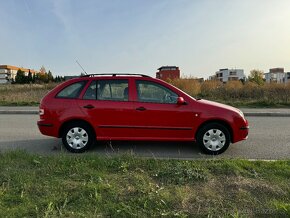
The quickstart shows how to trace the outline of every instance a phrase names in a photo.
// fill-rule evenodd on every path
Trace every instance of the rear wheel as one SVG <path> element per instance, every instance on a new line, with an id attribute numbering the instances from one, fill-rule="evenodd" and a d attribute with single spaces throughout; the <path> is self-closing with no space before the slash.
<path id="1" fill-rule="evenodd" d="M 198 131 L 197 138 L 197 142 L 200 147 L 205 153 L 214 155 L 223 153 L 229 146 L 230 142 L 230 134 L 228 130 L 224 125 L 217 123 L 209 123 L 203 127 Z"/>
<path id="2" fill-rule="evenodd" d="M 75 122 L 77 123 L 72 123 L 66 126 L 64 129 L 62 137 L 62 141 L 67 150 L 68 150 L 75 153 L 79 153 L 83 152 L 89 148 L 94 142 L 95 138 L 95 135 L 93 131 L 89 125 L 83 123 L 79 123 Z"/>

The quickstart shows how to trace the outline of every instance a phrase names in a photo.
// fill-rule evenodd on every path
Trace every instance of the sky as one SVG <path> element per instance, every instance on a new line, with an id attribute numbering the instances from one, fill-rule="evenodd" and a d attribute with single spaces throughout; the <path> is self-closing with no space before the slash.
<path id="1" fill-rule="evenodd" d="M 269 68 L 284 67 L 286 72 L 290 72 L 290 0 L 284 0 L 8 0 L 0 0 L 0 64 L 19 66 L 38 70 L 43 66 L 55 75 L 77 75 L 81 73 L 81 68 L 76 64 L 76 59 L 88 73 L 121 72 L 147 74 L 154 77 L 158 67 L 169 65 L 179 66 L 183 76 L 200 77 L 207 78 L 222 68 L 231 68 L 244 69 L 247 75 L 253 69 L 259 69 L 268 72 Z"/>

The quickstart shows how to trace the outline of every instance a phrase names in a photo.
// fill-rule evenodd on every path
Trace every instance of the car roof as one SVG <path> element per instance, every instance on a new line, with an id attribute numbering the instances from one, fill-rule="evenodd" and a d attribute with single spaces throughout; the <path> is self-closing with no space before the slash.
<path id="1" fill-rule="evenodd" d="M 100 73 L 96 74 L 88 74 L 80 76 L 81 77 L 91 77 L 106 76 L 110 76 L 114 77 L 119 76 L 129 76 L 127 77 L 134 76 L 139 76 L 143 77 L 152 78 L 149 76 L 144 74 L 130 73 Z"/>
<path id="2" fill-rule="evenodd" d="M 152 80 L 158 80 L 158 79 L 151 77 L 147 75 L 134 73 L 101 73 L 97 74 L 90 74 L 74 77 L 65 81 L 65 83 L 71 83 L 79 81 L 88 80 L 101 79 L 121 79 L 138 78 L 142 78 Z"/>

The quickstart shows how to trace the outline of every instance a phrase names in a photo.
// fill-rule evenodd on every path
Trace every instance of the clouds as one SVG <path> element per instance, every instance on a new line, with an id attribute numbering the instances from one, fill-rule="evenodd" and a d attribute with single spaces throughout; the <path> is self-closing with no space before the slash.
<path id="1" fill-rule="evenodd" d="M 146 1 L 138 0 L 88 0 L 84 1 L 70 0 L 51 0 L 45 1 L 26 0 L 22 1 L 4 1 L 1 6 L 3 13 L 0 14 L 0 24 L 1 28 L 0 45 L 6 52 L 0 54 L 0 60 L 10 64 L 37 67 L 43 65 L 55 72 L 62 74 L 79 71 L 78 67 L 75 63 L 75 59 L 79 60 L 89 72 L 115 71 L 146 73 L 153 75 L 156 69 L 161 65 L 179 65 L 183 73 L 207 77 L 218 69 L 224 67 L 235 67 L 244 68 L 247 72 L 253 68 L 259 68 L 266 71 L 269 67 L 281 66 L 290 71 L 289 57 L 290 53 L 290 24 L 288 26 L 290 2 L 286 0 L 273 1 L 269 0 L 220 1 L 164 0 L 150 0 Z"/>
<path id="2" fill-rule="evenodd" d="M 72 14 L 71 1 L 67 0 L 51 0 L 52 6 L 52 11 L 66 32 L 69 34 L 73 32 L 73 27 L 72 22 L 73 18 Z"/>

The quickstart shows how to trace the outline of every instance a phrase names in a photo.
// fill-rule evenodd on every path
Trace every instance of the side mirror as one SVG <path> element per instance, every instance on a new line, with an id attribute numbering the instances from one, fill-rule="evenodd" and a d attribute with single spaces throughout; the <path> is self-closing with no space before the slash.
<path id="1" fill-rule="evenodd" d="M 177 104 L 180 105 L 185 105 L 186 103 L 183 97 L 178 97 L 177 100 Z"/>

